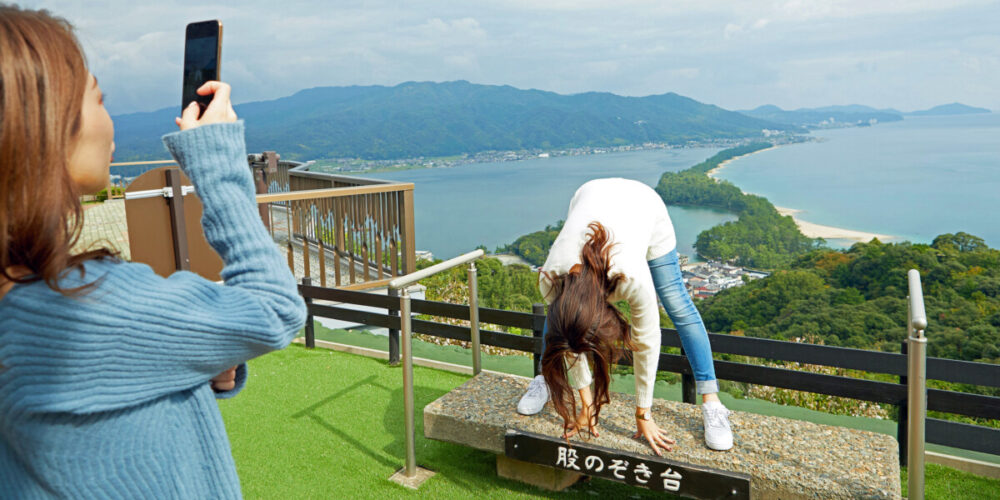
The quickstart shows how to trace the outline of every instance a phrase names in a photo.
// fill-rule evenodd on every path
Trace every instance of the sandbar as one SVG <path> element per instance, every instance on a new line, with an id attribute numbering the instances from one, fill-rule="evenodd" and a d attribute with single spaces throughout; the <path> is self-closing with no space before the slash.
<path id="1" fill-rule="evenodd" d="M 714 168 L 705 173 L 709 178 L 715 178 L 715 176 L 731 162 L 738 159 L 746 157 L 751 155 L 776 148 L 777 146 L 773 146 L 766 148 L 762 149 L 728 159 L 722 162 Z"/>
<path id="2" fill-rule="evenodd" d="M 802 220 L 798 216 L 803 210 L 775 206 L 775 208 L 782 216 L 791 216 L 794 221 L 803 235 L 812 238 L 837 239 L 843 239 L 861 242 L 868 242 L 875 238 L 884 241 L 894 239 L 893 236 L 817 224 Z"/>
<path id="3" fill-rule="evenodd" d="M 518 264 L 525 265 L 529 267 L 534 267 L 531 263 L 519 256 L 514 254 L 492 254 L 487 257 L 499 259 L 498 260 L 504 265 Z"/>
<path id="4" fill-rule="evenodd" d="M 894 239 L 894 236 L 823 225 L 805 221 L 798 217 L 802 210 L 775 206 L 776 210 L 783 216 L 791 216 L 802 234 L 810 238 L 841 239 L 862 242 L 868 242 L 875 238 L 884 241 Z M 729 159 L 722 162 L 716 167 L 705 174 L 710 177 L 717 180 L 716 175 L 731 162 L 750 155 L 776 148 L 777 146 L 763 149 Z M 746 192 L 743 194 L 752 194 Z"/>

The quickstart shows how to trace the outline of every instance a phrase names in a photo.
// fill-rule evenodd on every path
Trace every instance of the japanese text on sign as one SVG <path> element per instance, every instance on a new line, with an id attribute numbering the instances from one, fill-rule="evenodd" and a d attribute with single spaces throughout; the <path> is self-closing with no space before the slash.
<path id="1" fill-rule="evenodd" d="M 580 458 L 576 449 L 564 446 L 558 446 L 555 466 L 576 471 L 598 473 L 603 471 L 605 466 L 603 459 L 596 455 L 587 455 L 583 460 L 583 470 L 577 463 Z M 607 466 L 615 478 L 622 480 L 627 479 L 626 475 L 630 474 L 638 484 L 646 485 L 655 474 L 654 467 L 660 464 L 653 464 L 653 468 L 644 462 L 638 462 L 630 468 L 629 460 L 613 459 L 611 464 Z M 663 479 L 663 490 L 677 492 L 681 487 L 682 474 L 675 471 L 670 467 L 666 467 L 658 476 Z"/>

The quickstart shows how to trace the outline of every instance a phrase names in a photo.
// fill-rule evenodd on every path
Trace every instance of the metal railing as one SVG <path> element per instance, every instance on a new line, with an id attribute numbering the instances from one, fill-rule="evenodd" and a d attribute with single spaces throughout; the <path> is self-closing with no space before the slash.
<path id="1" fill-rule="evenodd" d="M 915 500 L 923 500 L 924 494 L 925 427 L 927 400 L 926 373 L 926 354 L 927 340 L 924 334 L 927 324 L 919 271 L 912 269 L 908 271 L 908 294 L 907 340 L 910 344 L 908 355 L 908 452 L 907 458 L 908 467 L 908 498 Z"/>
<path id="2" fill-rule="evenodd" d="M 787 368 L 715 359 L 716 374 L 719 379 L 842 397 L 896 406 L 900 411 L 897 436 L 900 446 L 900 462 L 907 462 L 907 429 L 909 400 L 907 354 L 709 333 L 713 353 L 744 356 L 766 360 L 793 362 L 898 376 L 899 383 L 801 371 Z M 310 315 L 393 329 L 400 329 L 401 319 L 397 314 L 387 312 L 399 310 L 399 302 L 395 297 L 361 292 L 306 286 L 301 286 L 300 291 L 304 297 L 371 307 L 388 311 L 384 314 L 323 304 L 310 304 Z M 478 307 L 479 318 L 488 324 L 530 330 L 531 336 L 484 330 L 480 332 L 482 344 L 525 352 L 533 354 L 537 374 L 545 315 L 543 306 L 537 303 L 529 313 Z M 1000 456 L 1000 429 L 948 420 L 926 418 L 926 442 Z M 925 407 L 929 410 L 976 418 L 1000 419 L 1000 397 L 951 390 L 927 389 Z M 926 379 L 994 388 L 1000 387 L 1000 365 L 929 357 L 926 361 Z M 413 299 L 410 312 L 462 320 L 471 318 L 469 308 L 455 304 Z M 471 328 L 423 320 L 414 319 L 411 327 L 418 333 L 466 341 L 471 340 Z M 684 355 L 661 353 L 657 370 L 684 374 L 691 374 L 690 365 Z M 662 347 L 682 347 L 676 330 L 663 328 Z M 393 359 L 393 340 L 389 338 L 389 358 Z M 307 346 L 311 335 L 307 329 Z"/>
<path id="3" fill-rule="evenodd" d="M 312 277 L 318 273 L 319 286 L 327 286 L 328 277 L 332 279 L 334 287 L 361 289 L 383 287 L 394 277 L 415 271 L 416 254 L 414 242 L 413 184 L 308 171 L 313 162 L 303 163 L 280 161 L 272 151 L 250 156 L 250 166 L 255 171 L 258 193 L 257 200 L 263 207 L 261 215 L 276 241 L 284 242 L 287 247 L 289 268 L 296 272 L 296 262 L 301 263 L 303 276 Z M 333 274 L 327 274 L 328 259 L 332 264 Z M 318 261 L 318 270 L 312 269 L 314 261 Z"/>
<path id="4" fill-rule="evenodd" d="M 109 167 L 111 171 L 108 184 L 106 188 L 107 200 L 121 199 L 124 198 L 124 191 L 127 187 L 126 177 L 131 178 L 137 177 L 141 173 L 147 170 L 158 167 L 176 165 L 175 160 L 156 160 L 154 161 L 143 161 L 121 162 L 111 163 Z M 94 201 L 98 199 L 97 195 L 85 195 L 80 198 L 84 201 Z M 134 175 L 125 175 L 122 170 L 131 170 Z M 117 177 L 117 181 L 111 180 L 111 177 Z"/>
<path id="5" fill-rule="evenodd" d="M 389 282 L 389 287 L 399 291 L 399 306 L 402 335 L 402 353 L 404 397 L 406 454 L 404 474 L 407 478 L 414 478 L 417 473 L 415 454 L 414 390 L 413 383 L 412 335 L 411 300 L 408 290 L 409 286 L 420 280 L 462 264 L 469 263 L 469 296 L 470 336 L 472 343 L 474 375 L 480 373 L 481 368 L 480 361 L 478 311 L 477 277 L 474 261 L 484 255 L 484 251 L 479 249 L 404 276 L 393 279 Z"/>
<path id="6" fill-rule="evenodd" d="M 335 287 L 358 289 L 383 287 L 392 278 L 415 270 L 415 257 L 413 215 L 413 184 L 310 171 L 314 162 L 281 161 L 279 155 L 271 150 L 260 154 L 249 155 L 248 162 L 254 174 L 262 218 L 275 240 L 286 245 L 289 267 L 296 273 L 296 261 L 302 266 L 302 276 L 311 278 L 317 274 L 320 286 L 326 286 L 329 277 Z M 333 275 L 327 273 L 328 259 L 332 265 Z M 313 268 L 313 262 L 318 263 L 318 270 Z"/>
<path id="7" fill-rule="evenodd" d="M 357 289 L 384 287 L 393 277 L 413 272 L 416 268 L 414 237 L 413 184 L 309 171 L 313 163 L 282 161 L 274 151 L 248 155 L 248 166 L 254 173 L 261 218 L 275 240 L 287 247 L 288 263 L 294 274 L 314 278 L 321 285 Z M 175 164 L 172 160 L 141 162 L 128 162 L 111 164 L 124 176 L 133 177 L 153 168 Z M 296 274 L 297 264 L 303 269 Z M 162 196 L 158 191 L 149 195 Z"/>
<path id="8" fill-rule="evenodd" d="M 413 183 L 386 183 L 374 185 L 362 185 L 257 195 L 258 204 L 266 204 L 267 225 L 276 241 L 283 242 L 287 247 L 289 267 L 296 273 L 296 260 L 302 265 L 302 276 L 313 277 L 318 273 L 318 280 L 321 286 L 327 286 L 328 278 L 332 278 L 332 286 L 357 289 L 386 286 L 393 277 L 415 270 L 415 253 L 413 226 Z M 333 271 L 332 276 L 327 270 L 327 263 L 332 263 Z M 312 268 L 313 259 L 318 260 L 318 270 Z"/>
<path id="9" fill-rule="evenodd" d="M 393 277 L 416 271 L 416 249 L 414 245 L 413 208 L 413 184 L 308 171 L 313 163 L 279 162 L 273 153 L 267 153 L 257 162 L 252 156 L 250 164 L 258 179 L 258 203 L 266 203 L 267 209 L 262 211 L 267 226 L 278 241 L 283 239 L 288 248 L 288 265 L 295 273 L 296 261 L 301 263 L 304 276 L 314 277 L 313 259 L 318 260 L 319 286 L 326 286 L 329 277 L 335 287 L 358 289 L 384 287 Z M 327 267 L 328 256 L 332 261 L 333 273 L 328 276 Z M 273 158 L 270 163 L 273 168 L 266 168 L 268 158 Z"/>

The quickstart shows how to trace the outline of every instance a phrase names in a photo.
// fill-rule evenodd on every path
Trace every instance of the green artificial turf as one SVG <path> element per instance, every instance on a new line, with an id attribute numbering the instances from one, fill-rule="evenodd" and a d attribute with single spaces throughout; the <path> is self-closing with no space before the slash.
<path id="1" fill-rule="evenodd" d="M 417 491 L 409 490 L 389 481 L 389 477 L 404 464 L 405 451 L 401 370 L 380 360 L 322 349 L 312 350 L 296 345 L 251 361 L 247 386 L 237 398 L 219 401 L 246 498 L 531 498 L 653 498 L 664 498 L 652 492 L 599 479 L 575 485 L 563 493 L 554 493 L 495 476 L 495 455 L 465 447 L 423 438 L 421 408 L 467 380 L 469 376 L 419 367 L 414 368 L 416 408 L 416 454 L 418 464 L 438 472 Z M 1000 482 L 929 463 L 926 469 L 926 498 L 962 499 L 996 498 Z M 679 397 L 679 388 L 664 384 L 657 388 L 672 396 Z M 726 399 L 727 404 L 739 408 L 741 400 Z M 617 389 L 628 389 L 626 381 L 619 381 Z M 901 478 L 905 496 L 906 479 L 905 470 Z"/>
<path id="2" fill-rule="evenodd" d="M 253 498 L 503 498 L 566 498 L 571 497 L 636 498 L 664 498 L 649 491 L 601 480 L 580 483 L 559 494 L 495 476 L 495 454 L 423 438 L 421 408 L 467 380 L 467 376 L 418 367 L 414 369 L 416 408 L 416 455 L 418 464 L 438 472 L 415 492 L 389 481 L 389 477 L 404 464 L 405 450 L 401 370 L 379 360 L 321 349 L 310 350 L 296 345 L 251 361 L 247 386 L 238 397 L 220 402 L 245 498 Z"/>
<path id="3" fill-rule="evenodd" d="M 925 464 L 924 485 L 924 497 L 929 500 L 936 499 L 959 500 L 971 499 L 983 500 L 1000 498 L 1000 480 L 988 478 L 960 471 L 947 467 L 935 464 Z M 901 470 L 902 492 L 903 497 L 908 497 L 907 472 L 905 467 Z"/>

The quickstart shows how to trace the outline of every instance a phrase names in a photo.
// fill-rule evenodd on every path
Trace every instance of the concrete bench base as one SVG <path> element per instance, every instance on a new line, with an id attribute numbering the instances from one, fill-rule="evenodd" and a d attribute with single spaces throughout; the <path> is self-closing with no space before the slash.
<path id="1" fill-rule="evenodd" d="M 514 479 L 544 489 L 554 491 L 561 491 L 580 480 L 584 474 L 526 462 L 501 455 L 497 455 L 497 472 L 498 476 L 510 479 Z"/>
<path id="2" fill-rule="evenodd" d="M 900 483 L 897 442 L 891 436 L 788 419 L 736 412 L 731 417 L 735 438 L 735 448 L 726 452 L 711 451 L 705 446 L 701 411 L 697 406 L 655 399 L 653 406 L 654 419 L 677 441 L 673 451 L 666 453 L 666 458 L 689 464 L 746 474 L 751 477 L 751 497 L 763 499 L 900 499 Z M 562 421 L 549 404 L 540 414 L 528 417 L 516 414 L 516 406 L 528 383 L 525 378 L 484 372 L 424 408 L 424 431 L 427 438 L 451 442 L 503 455 L 506 429 L 515 429 L 556 437 L 562 433 Z M 601 410 L 600 438 L 572 439 L 582 444 L 591 444 L 622 451 L 652 456 L 652 450 L 644 443 L 630 438 L 634 430 L 634 397 L 613 392 L 610 403 Z M 568 476 L 544 475 L 531 468 L 521 467 L 504 456 L 498 459 L 498 474 L 552 489 L 568 486 L 577 479 Z"/>

